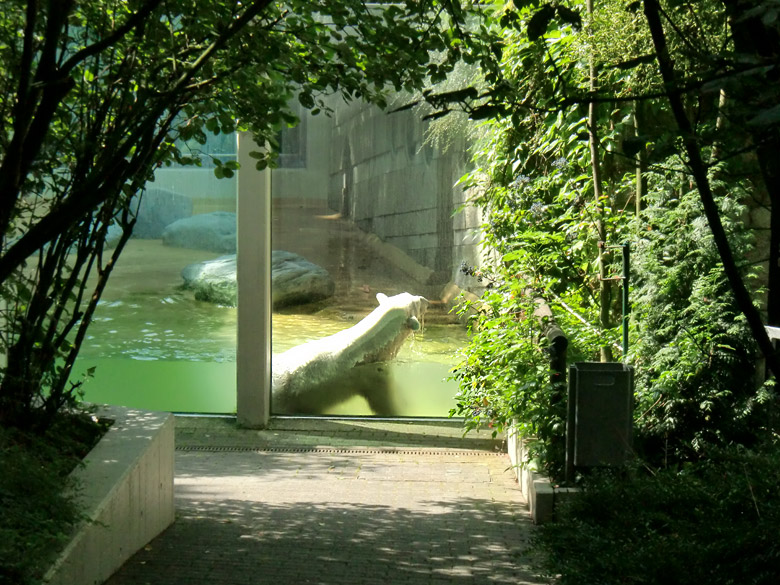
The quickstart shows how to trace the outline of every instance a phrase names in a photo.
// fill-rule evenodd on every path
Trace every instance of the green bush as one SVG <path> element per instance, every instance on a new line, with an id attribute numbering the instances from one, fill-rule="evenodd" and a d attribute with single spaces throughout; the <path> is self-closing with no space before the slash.
<path id="1" fill-rule="evenodd" d="M 494 436 L 515 419 L 521 435 L 536 438 L 529 446 L 531 455 L 538 467 L 554 477 L 562 475 L 564 460 L 563 434 L 565 415 L 565 388 L 551 382 L 549 357 L 545 350 L 541 324 L 533 315 L 536 305 L 532 297 L 527 296 L 519 279 L 508 279 L 486 291 L 478 303 L 464 306 L 464 311 L 471 309 L 476 311 L 470 322 L 471 339 L 468 347 L 463 350 L 453 376 L 459 383 L 459 390 L 455 398 L 456 406 L 449 414 L 463 416 L 467 430 L 487 426 L 493 429 Z"/>
<path id="2" fill-rule="evenodd" d="M 735 447 L 713 454 L 705 461 L 687 466 L 681 471 L 664 470 L 651 475 L 644 469 L 626 473 L 599 473 L 586 479 L 584 492 L 556 508 L 556 522 L 543 526 L 537 534 L 536 545 L 541 548 L 548 563 L 546 569 L 559 576 L 560 585 L 642 584 L 651 585 L 759 585 L 780 583 L 780 491 L 780 450 L 776 446 L 758 453 Z"/>
<path id="3" fill-rule="evenodd" d="M 709 447 L 737 443 L 750 446 L 763 438 L 771 428 L 777 409 L 774 387 L 759 383 L 757 346 L 730 290 L 708 225 L 697 192 L 686 189 L 672 177 L 650 174 L 647 207 L 637 222 L 637 237 L 633 255 L 635 344 L 631 357 L 636 369 L 637 413 L 637 446 L 643 458 L 652 465 L 663 466 L 700 458 Z M 744 229 L 741 219 L 746 211 L 740 201 L 748 196 L 744 185 L 732 185 L 719 199 L 722 218 L 735 254 L 743 259 L 755 255 L 752 234 Z"/>

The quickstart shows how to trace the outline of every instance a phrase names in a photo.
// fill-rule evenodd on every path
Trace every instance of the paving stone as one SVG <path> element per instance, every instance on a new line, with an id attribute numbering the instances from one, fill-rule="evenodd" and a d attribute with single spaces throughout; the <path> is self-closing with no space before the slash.
<path id="1" fill-rule="evenodd" d="M 177 520 L 172 526 L 133 557 L 108 581 L 108 585 L 203 585 L 304 583 L 344 585 L 363 584 L 524 583 L 536 585 L 546 582 L 533 573 L 526 548 L 532 525 L 506 455 L 492 450 L 467 449 L 468 444 L 451 442 L 458 434 L 436 427 L 402 423 L 381 423 L 384 432 L 400 450 L 382 450 L 382 440 L 371 438 L 370 449 L 360 448 L 378 427 L 351 421 L 340 434 L 315 423 L 307 430 L 301 422 L 289 423 L 293 427 L 259 432 L 238 430 L 228 421 L 177 421 L 176 492 Z M 236 444 L 233 451 L 209 451 L 209 440 L 216 439 L 215 449 L 228 446 L 229 438 Z M 342 451 L 321 449 L 295 450 L 301 445 L 338 446 Z M 314 436 L 306 433 L 319 428 L 324 434 Z M 339 428 L 334 421 L 326 421 L 331 430 Z M 469 445 L 485 447 L 488 443 L 478 442 Z"/>

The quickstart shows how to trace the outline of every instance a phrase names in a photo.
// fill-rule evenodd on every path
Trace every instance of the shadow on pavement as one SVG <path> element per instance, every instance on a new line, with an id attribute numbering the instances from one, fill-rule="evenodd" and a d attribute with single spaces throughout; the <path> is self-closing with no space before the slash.
<path id="1" fill-rule="evenodd" d="M 198 447 L 254 447 L 259 449 L 280 448 L 334 447 L 382 447 L 416 449 L 452 449 L 496 452 L 504 449 L 503 437 L 492 438 L 490 430 L 471 432 L 464 436 L 461 422 L 456 420 L 426 421 L 382 421 L 370 419 L 273 418 L 268 429 L 258 431 L 239 428 L 233 418 L 207 418 L 177 417 L 177 429 L 176 436 L 177 448 Z"/>
<path id="2" fill-rule="evenodd" d="M 180 514 L 175 524 L 130 560 L 118 574 L 108 581 L 108 585 L 149 584 L 221 584 L 310 583 L 348 585 L 352 584 L 527 583 L 539 584 L 545 581 L 534 575 L 523 534 L 528 534 L 528 515 L 508 504 L 468 498 L 450 502 L 432 501 L 421 502 L 416 509 L 380 505 L 327 503 L 314 501 L 279 504 L 240 500 L 204 501 L 193 500 Z"/>

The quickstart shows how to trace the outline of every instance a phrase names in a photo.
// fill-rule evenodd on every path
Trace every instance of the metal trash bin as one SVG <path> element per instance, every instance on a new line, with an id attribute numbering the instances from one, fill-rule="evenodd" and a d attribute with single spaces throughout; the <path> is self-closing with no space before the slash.
<path id="1" fill-rule="evenodd" d="M 569 366 L 566 464 L 567 480 L 573 480 L 574 468 L 621 465 L 626 462 L 632 450 L 633 408 L 633 368 L 622 363 L 578 362 Z"/>

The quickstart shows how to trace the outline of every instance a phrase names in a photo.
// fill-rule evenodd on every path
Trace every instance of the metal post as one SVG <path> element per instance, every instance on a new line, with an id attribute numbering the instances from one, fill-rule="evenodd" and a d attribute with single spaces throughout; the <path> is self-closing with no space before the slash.
<path id="1" fill-rule="evenodd" d="M 623 269 L 622 279 L 623 281 L 622 310 L 623 360 L 625 362 L 627 358 L 629 343 L 629 318 L 630 308 L 629 293 L 630 271 L 630 243 L 622 243 Z"/>

